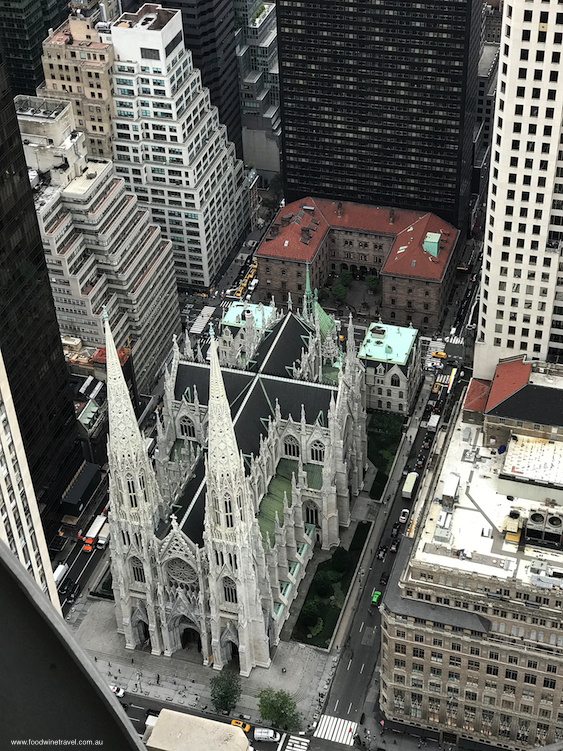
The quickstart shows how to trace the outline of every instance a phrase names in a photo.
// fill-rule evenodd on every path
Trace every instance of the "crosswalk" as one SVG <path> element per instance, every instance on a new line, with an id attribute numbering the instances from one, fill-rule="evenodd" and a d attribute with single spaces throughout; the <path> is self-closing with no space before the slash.
<path id="1" fill-rule="evenodd" d="M 464 342 L 464 338 L 460 336 L 448 336 L 445 341 L 448 343 L 453 344 L 458 344 L 462 345 Z"/>
<path id="2" fill-rule="evenodd" d="M 450 374 L 448 373 L 440 373 L 436 376 L 435 381 L 443 384 L 447 384 L 448 383 L 450 378 Z"/>
<path id="3" fill-rule="evenodd" d="M 289 740 L 286 747 L 286 751 L 306 751 L 308 747 L 310 742 L 309 738 L 294 736 L 290 736 Z"/>
<path id="4" fill-rule="evenodd" d="M 220 307 L 226 310 L 230 305 L 232 301 L 230 300 L 224 299 L 226 300 L 222 300 L 220 304 Z"/>
<path id="5" fill-rule="evenodd" d="M 200 343 L 201 348 L 210 343 L 210 336 L 208 335 L 201 337 L 199 341 Z"/>
<path id="6" fill-rule="evenodd" d="M 315 737 L 350 746 L 354 746 L 354 738 L 359 723 L 327 715 L 322 715 L 313 735 Z"/>

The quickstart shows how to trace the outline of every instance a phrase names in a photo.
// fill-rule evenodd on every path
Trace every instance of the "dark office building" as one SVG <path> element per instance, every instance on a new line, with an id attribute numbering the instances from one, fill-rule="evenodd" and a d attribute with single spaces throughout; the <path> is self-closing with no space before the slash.
<path id="1" fill-rule="evenodd" d="M 43 83 L 44 75 L 41 61 L 42 43 L 47 36 L 49 27 L 57 28 L 68 16 L 68 0 L 4 0 L 0 5 L 1 12 L 0 21 L 0 44 L 4 50 L 11 88 L 14 96 L 18 94 L 35 95 L 37 87 Z"/>
<path id="2" fill-rule="evenodd" d="M 5 61 L 0 50 L 0 346 L 36 495 L 47 516 L 57 506 L 60 495 L 80 465 L 81 457 L 67 370 L 63 356 L 60 337 L 38 224 L 11 91 L 8 84 Z"/>
<path id="3" fill-rule="evenodd" d="M 165 8 L 182 10 L 182 15 L 185 46 L 192 51 L 193 65 L 201 71 L 203 85 L 209 89 L 211 102 L 219 110 L 219 121 L 227 127 L 228 139 L 234 143 L 238 159 L 243 159 L 242 142 L 242 130 L 238 71 L 235 42 L 234 6 L 232 0 L 154 0 Z M 135 12 L 144 4 L 144 0 L 126 0 L 123 4 L 123 11 Z"/>
<path id="4" fill-rule="evenodd" d="M 427 0 L 398 3 L 394 0 L 323 0 L 278 0 L 277 7 L 285 192 L 287 202 L 311 195 L 434 212 L 461 229 L 467 224 L 472 166 L 472 143 L 477 84 L 481 3 L 476 0 Z"/>

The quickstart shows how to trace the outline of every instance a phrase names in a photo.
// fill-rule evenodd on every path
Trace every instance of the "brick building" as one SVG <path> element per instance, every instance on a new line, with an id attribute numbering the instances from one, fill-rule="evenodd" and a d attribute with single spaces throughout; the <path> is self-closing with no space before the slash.
<path id="1" fill-rule="evenodd" d="M 339 274 L 346 269 L 361 278 L 369 274 L 379 275 L 381 279 L 382 302 L 381 315 L 383 321 L 406 325 L 411 323 L 424 332 L 437 327 L 443 316 L 455 275 L 455 260 L 460 243 L 458 230 L 434 214 L 306 197 L 289 205 L 280 211 L 256 253 L 258 263 L 259 297 L 261 301 L 269 301 L 272 295 L 285 303 L 290 293 L 294 303 L 302 305 L 306 279 L 307 262 L 313 288 L 323 286 L 329 274 Z"/>

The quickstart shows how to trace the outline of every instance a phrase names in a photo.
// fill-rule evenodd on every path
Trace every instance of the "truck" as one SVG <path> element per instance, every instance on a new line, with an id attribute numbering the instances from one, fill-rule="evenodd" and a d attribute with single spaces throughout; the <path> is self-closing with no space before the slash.
<path id="1" fill-rule="evenodd" d="M 438 424 L 440 418 L 440 414 L 432 414 L 429 419 L 427 425 L 428 430 L 436 432 Z"/>
<path id="2" fill-rule="evenodd" d="M 416 484 L 419 476 L 417 472 L 411 472 L 407 475 L 402 491 L 402 498 L 405 499 L 410 500 L 414 497 Z"/>
<path id="3" fill-rule="evenodd" d="M 446 479 L 442 495 L 442 501 L 444 505 L 453 505 L 457 497 L 460 481 L 460 476 L 456 473 L 451 472 Z"/>
<path id="4" fill-rule="evenodd" d="M 107 518 L 98 535 L 97 544 L 97 549 L 104 549 L 107 545 L 109 538 L 110 534 L 109 525 Z"/>
<path id="5" fill-rule="evenodd" d="M 105 515 L 99 515 L 94 520 L 85 534 L 82 538 L 83 542 L 83 550 L 86 552 L 91 552 L 96 545 L 99 534 L 107 520 Z"/>

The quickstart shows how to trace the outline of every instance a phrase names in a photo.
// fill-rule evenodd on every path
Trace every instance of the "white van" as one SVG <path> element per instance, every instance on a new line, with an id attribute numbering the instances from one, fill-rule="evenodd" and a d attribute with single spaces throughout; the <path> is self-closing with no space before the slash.
<path id="1" fill-rule="evenodd" d="M 69 568 L 68 564 L 59 564 L 54 572 L 53 576 L 55 584 L 57 588 L 62 581 L 67 572 L 68 572 Z"/>
<path id="2" fill-rule="evenodd" d="M 279 742 L 281 737 L 280 734 L 273 730 L 268 728 L 254 728 L 254 737 L 255 741 L 275 742 Z"/>

